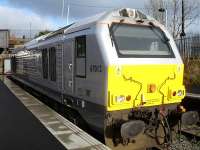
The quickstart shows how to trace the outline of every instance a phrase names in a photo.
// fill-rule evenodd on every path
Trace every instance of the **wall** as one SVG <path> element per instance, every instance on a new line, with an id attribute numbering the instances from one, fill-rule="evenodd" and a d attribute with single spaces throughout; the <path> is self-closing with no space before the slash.
<path id="1" fill-rule="evenodd" d="M 1 30 L 0 28 L 0 48 L 3 48 L 4 50 L 8 48 L 9 46 L 9 30 Z"/>

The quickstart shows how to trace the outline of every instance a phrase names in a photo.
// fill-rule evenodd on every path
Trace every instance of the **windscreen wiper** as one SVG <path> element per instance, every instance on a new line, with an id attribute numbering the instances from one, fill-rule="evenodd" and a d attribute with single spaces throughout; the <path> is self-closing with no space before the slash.
<path id="1" fill-rule="evenodd" d="M 168 43 L 170 40 L 166 35 L 162 29 L 160 27 L 156 26 L 155 25 L 153 22 L 149 22 L 149 25 L 151 25 L 151 28 L 154 33 L 163 41 L 161 42 Z M 155 30 L 157 28 L 159 28 L 162 33 L 164 37 L 164 40 L 163 37 L 158 34 Z"/>
<path id="2" fill-rule="evenodd" d="M 113 47 L 114 39 L 113 37 L 114 31 L 116 31 L 116 30 L 119 26 L 120 25 L 121 25 L 123 21 L 124 23 L 124 19 L 121 19 L 119 23 L 118 22 L 113 30 L 113 28 L 109 26 L 109 23 L 108 25 L 110 36 L 112 44 Z"/>

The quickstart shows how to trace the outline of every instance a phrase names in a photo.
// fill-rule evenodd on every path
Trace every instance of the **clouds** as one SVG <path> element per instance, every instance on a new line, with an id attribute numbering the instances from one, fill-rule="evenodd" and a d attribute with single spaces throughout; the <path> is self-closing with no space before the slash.
<path id="1" fill-rule="evenodd" d="M 75 20 L 81 19 L 106 10 L 116 8 L 122 7 L 126 7 L 139 8 L 144 7 L 144 0 L 137 1 L 131 0 L 64 0 L 65 1 L 64 16 L 66 19 L 67 11 L 67 5 L 70 4 L 70 18 L 71 22 Z M 61 20 L 62 12 L 62 8 L 63 0 L 12 0 L 8 0 L 9 5 L 10 5 L 17 8 L 24 8 L 29 9 L 38 14 L 44 17 L 50 16 L 53 17 L 60 18 Z"/>
<path id="2" fill-rule="evenodd" d="M 31 22 L 32 28 L 37 29 L 41 29 L 50 28 L 50 29 L 54 28 L 54 27 L 53 23 L 46 19 L 34 13 L 32 13 L 28 11 L 23 9 L 19 9 L 13 8 L 6 6 L 0 6 L 0 24 L 0 28 L 18 29 L 29 29 L 30 24 Z"/>
<path id="3" fill-rule="evenodd" d="M 68 4 L 70 8 L 69 15 L 69 23 L 75 22 L 80 19 L 82 19 L 86 17 L 91 16 L 104 11 L 116 8 L 126 7 L 138 9 L 144 11 L 145 4 L 147 0 L 0 0 L 0 28 L 9 28 L 22 29 L 29 30 L 31 22 L 32 29 L 37 29 L 41 30 L 46 29 L 57 29 L 66 25 L 67 21 L 67 10 Z M 65 2 L 63 10 L 63 1 Z M 63 13 L 63 18 L 62 16 Z"/>
<path id="4" fill-rule="evenodd" d="M 20 8 L 20 9 L 23 8 L 28 9 L 42 16 L 50 16 L 54 17 L 59 15 L 57 14 L 60 14 L 61 10 L 62 2 L 61 0 L 7 0 L 8 4 L 13 7 Z"/>
<path id="5" fill-rule="evenodd" d="M 13 8 L 5 6 L 0 6 L 0 29 L 9 29 L 11 32 L 12 37 L 13 35 L 17 37 L 21 37 L 24 35 L 27 37 L 34 37 L 39 31 L 48 29 L 49 30 L 53 30 L 57 29 L 57 27 L 52 21 L 47 18 L 44 18 L 37 14 L 26 10 L 22 9 Z"/>
<path id="6" fill-rule="evenodd" d="M 134 0 L 3 0 L 0 2 L 0 28 L 18 29 L 29 30 L 30 28 L 30 22 L 32 30 L 37 30 L 37 29 L 41 30 L 48 29 L 52 30 L 57 29 L 66 25 L 67 21 L 67 11 L 68 3 L 70 8 L 69 19 L 69 24 L 83 18 L 94 15 L 103 11 L 109 10 L 111 9 L 123 7 L 140 8 L 144 8 L 144 0 L 138 1 Z M 63 7 L 63 1 L 65 2 L 64 5 L 64 10 Z"/>

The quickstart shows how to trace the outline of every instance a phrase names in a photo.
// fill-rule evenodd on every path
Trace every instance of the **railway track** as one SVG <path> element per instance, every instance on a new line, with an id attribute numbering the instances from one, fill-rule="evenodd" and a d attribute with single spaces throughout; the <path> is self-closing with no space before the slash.
<path id="1" fill-rule="evenodd" d="M 184 126 L 181 130 L 181 134 L 188 138 L 190 140 L 196 139 L 195 140 L 200 142 L 200 123 L 199 123 L 196 125 L 185 127 Z"/>
<path id="2" fill-rule="evenodd" d="M 200 117 L 200 94 L 187 93 L 187 95 L 185 99 L 183 99 L 182 104 L 186 109 L 188 111 L 198 111 Z M 181 131 L 182 135 L 183 135 L 189 139 L 191 140 L 194 139 L 198 141 L 200 141 L 200 122 L 199 122 L 195 125 L 184 127 L 182 127 Z"/>
<path id="3" fill-rule="evenodd" d="M 172 142 L 168 148 L 163 150 L 200 150 L 200 128 L 199 124 L 192 126 L 182 127 L 181 130 L 178 130 L 174 132 L 174 137 Z"/>

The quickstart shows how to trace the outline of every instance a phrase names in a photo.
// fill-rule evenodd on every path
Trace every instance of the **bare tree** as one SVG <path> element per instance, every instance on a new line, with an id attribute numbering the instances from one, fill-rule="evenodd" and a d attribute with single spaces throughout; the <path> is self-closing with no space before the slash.
<path id="1" fill-rule="evenodd" d="M 167 15 L 168 21 L 167 19 L 168 25 L 168 27 L 172 34 L 174 38 L 178 38 L 179 37 L 181 32 L 182 18 L 182 0 L 148 0 L 146 4 L 147 12 L 152 16 L 162 23 L 163 23 L 163 20 L 162 20 L 157 17 L 160 13 L 158 10 L 159 8 L 163 8 L 166 10 L 167 10 Z M 200 10 L 199 3 L 200 5 L 200 0 L 184 0 L 185 8 L 184 6 L 185 11 L 184 15 L 185 29 L 187 29 L 190 25 L 195 24 L 195 21 L 200 18 Z M 166 13 L 166 11 L 164 12 Z M 162 4 L 164 5 L 161 5 Z"/>
<path id="2" fill-rule="evenodd" d="M 164 5 L 164 1 L 162 0 L 148 0 L 148 1 L 145 5 L 145 7 L 148 13 L 149 14 L 154 17 L 154 18 L 162 23 L 166 22 L 164 20 L 163 13 L 159 11 L 160 8 L 164 8 L 165 7 Z"/>

